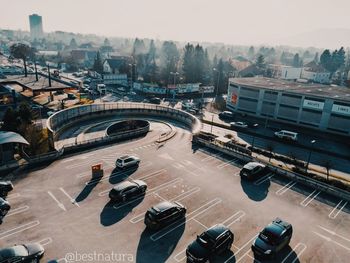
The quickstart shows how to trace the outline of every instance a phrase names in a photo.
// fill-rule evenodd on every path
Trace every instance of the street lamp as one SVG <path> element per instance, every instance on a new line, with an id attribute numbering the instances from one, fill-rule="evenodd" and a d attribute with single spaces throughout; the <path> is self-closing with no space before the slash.
<path id="1" fill-rule="evenodd" d="M 213 71 L 217 72 L 217 81 L 216 85 L 217 83 L 216 87 L 217 85 L 216 89 L 216 93 L 215 97 L 219 96 L 218 95 L 219 85 L 219 80 L 220 76 L 219 71 L 215 68 L 213 68 Z"/>
<path id="2" fill-rule="evenodd" d="M 306 167 L 306 173 L 308 171 L 308 167 L 310 162 L 312 152 L 312 148 L 313 144 L 317 141 L 315 140 L 313 140 L 310 142 L 311 144 L 310 152 L 309 153 L 307 162 Z"/>
<path id="3" fill-rule="evenodd" d="M 176 76 L 180 74 L 177 72 L 170 72 L 171 76 L 172 74 L 174 78 L 173 82 L 174 88 L 175 90 L 176 84 Z"/>

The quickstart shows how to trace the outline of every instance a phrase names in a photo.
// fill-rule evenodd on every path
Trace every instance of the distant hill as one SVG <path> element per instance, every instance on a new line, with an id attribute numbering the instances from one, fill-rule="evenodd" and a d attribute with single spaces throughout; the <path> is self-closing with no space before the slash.
<path id="1" fill-rule="evenodd" d="M 350 46 L 350 29 L 342 29 L 321 29 L 303 33 L 288 37 L 281 38 L 277 40 L 280 44 L 291 45 L 289 46 L 311 47 L 325 48 L 336 49 L 342 46 L 345 48 Z"/>

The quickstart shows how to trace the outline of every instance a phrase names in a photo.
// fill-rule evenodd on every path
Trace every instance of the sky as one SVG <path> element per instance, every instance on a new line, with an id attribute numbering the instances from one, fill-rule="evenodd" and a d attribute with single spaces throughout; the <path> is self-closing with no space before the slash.
<path id="1" fill-rule="evenodd" d="M 315 39 L 322 36 L 322 30 L 345 29 L 350 31 L 350 0 L 55 0 L 0 0 L 1 11 L 0 20 L 0 29 L 18 29 L 29 30 L 29 23 L 28 14 L 37 13 L 43 17 L 44 32 L 59 30 L 78 33 L 93 33 L 99 35 L 110 36 L 155 38 L 165 40 L 219 42 L 231 44 L 241 44 L 246 45 L 267 44 L 278 45 L 291 43 L 299 38 L 314 38 L 310 41 L 322 46 L 327 44 Z M 313 35 L 308 32 L 320 32 Z"/>

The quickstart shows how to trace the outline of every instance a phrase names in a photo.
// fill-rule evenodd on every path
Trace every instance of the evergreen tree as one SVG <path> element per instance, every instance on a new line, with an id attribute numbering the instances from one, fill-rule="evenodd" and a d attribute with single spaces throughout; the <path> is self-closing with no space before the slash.
<path id="1" fill-rule="evenodd" d="M 255 64 L 259 69 L 261 69 L 265 68 L 265 58 L 261 53 L 257 58 Z"/>
<path id="2" fill-rule="evenodd" d="M 170 76 L 170 72 L 176 72 L 179 59 L 179 52 L 174 42 L 169 41 L 165 41 L 162 46 L 160 54 L 160 62 L 161 78 L 164 83 L 168 84 Z"/>
<path id="3" fill-rule="evenodd" d="M 253 59 L 255 55 L 255 50 L 253 46 L 251 46 L 248 51 L 248 57 L 251 59 Z"/>
<path id="4" fill-rule="evenodd" d="M 184 74 L 185 80 L 185 81 L 189 83 L 193 83 L 195 78 L 194 75 L 194 66 L 193 68 L 194 62 L 193 64 L 194 58 L 194 47 L 193 45 L 188 43 L 185 47 L 184 49 L 184 53 L 182 69 Z"/>
<path id="5" fill-rule="evenodd" d="M 28 58 L 32 58 L 36 55 L 34 55 L 35 51 L 34 49 L 27 45 L 22 43 L 17 43 L 10 46 L 10 53 L 14 58 L 21 59 L 23 62 L 25 73 L 25 77 L 27 77 L 27 64 L 26 62 Z"/>
<path id="6" fill-rule="evenodd" d="M 293 61 L 293 67 L 300 67 L 301 65 L 301 60 L 298 53 L 297 52 L 294 56 Z"/>
<path id="7" fill-rule="evenodd" d="M 330 71 L 332 70 L 332 65 L 331 67 L 332 60 L 332 56 L 330 52 L 331 51 L 327 49 L 321 54 L 320 59 L 320 64 L 326 69 Z"/>
<path id="8" fill-rule="evenodd" d="M 78 46 L 76 41 L 75 38 L 72 38 L 70 42 L 69 47 L 71 49 L 76 49 Z"/>
<path id="9" fill-rule="evenodd" d="M 96 57 L 94 61 L 93 67 L 92 69 L 98 73 L 102 74 L 103 72 L 103 64 L 100 56 L 100 52 L 97 52 Z"/>

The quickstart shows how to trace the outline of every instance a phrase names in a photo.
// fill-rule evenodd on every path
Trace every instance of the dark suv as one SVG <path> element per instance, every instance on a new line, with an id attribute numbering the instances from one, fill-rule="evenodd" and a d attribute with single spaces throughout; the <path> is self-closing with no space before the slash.
<path id="1" fill-rule="evenodd" d="M 10 209 L 11 207 L 8 201 L 7 201 L 0 197 L 0 224 L 2 223 L 2 219 L 3 219 Z"/>
<path id="2" fill-rule="evenodd" d="M 177 202 L 172 202 L 164 201 L 152 207 L 146 212 L 144 222 L 147 227 L 154 230 L 159 229 L 177 220 L 184 218 L 186 213 L 186 207 L 181 204 Z"/>
<path id="3" fill-rule="evenodd" d="M 271 223 L 262 230 L 252 245 L 252 249 L 256 257 L 265 258 L 272 258 L 276 256 L 276 254 L 289 245 L 289 243 L 292 237 L 293 229 L 291 224 L 278 218 Z"/>
<path id="4" fill-rule="evenodd" d="M 140 196 L 145 193 L 147 188 L 147 184 L 144 182 L 140 180 L 135 180 L 131 181 L 125 181 L 113 187 L 109 193 L 110 200 L 115 202 L 120 201 L 124 202 L 126 201 L 134 198 Z"/>
<path id="5" fill-rule="evenodd" d="M 224 111 L 220 113 L 219 114 L 219 118 L 225 120 L 230 120 L 234 118 L 234 114 L 230 111 Z"/>
<path id="6" fill-rule="evenodd" d="M 240 173 L 241 177 L 248 180 L 252 180 L 256 179 L 259 176 L 263 174 L 267 170 L 266 166 L 260 163 L 256 162 L 250 162 L 246 164 L 245 164 L 241 170 Z"/>
<path id="7" fill-rule="evenodd" d="M 210 228 L 197 237 L 197 239 L 190 244 L 187 248 L 186 252 L 187 258 L 187 263 L 194 262 L 207 262 L 212 256 L 216 254 L 220 254 L 227 250 L 230 250 L 234 239 L 234 236 L 230 229 L 225 226 L 221 224 L 219 224 Z"/>
<path id="8" fill-rule="evenodd" d="M 8 193 L 9 192 L 13 190 L 13 183 L 12 185 L 11 181 L 0 181 L 0 197 L 6 197 Z"/>

